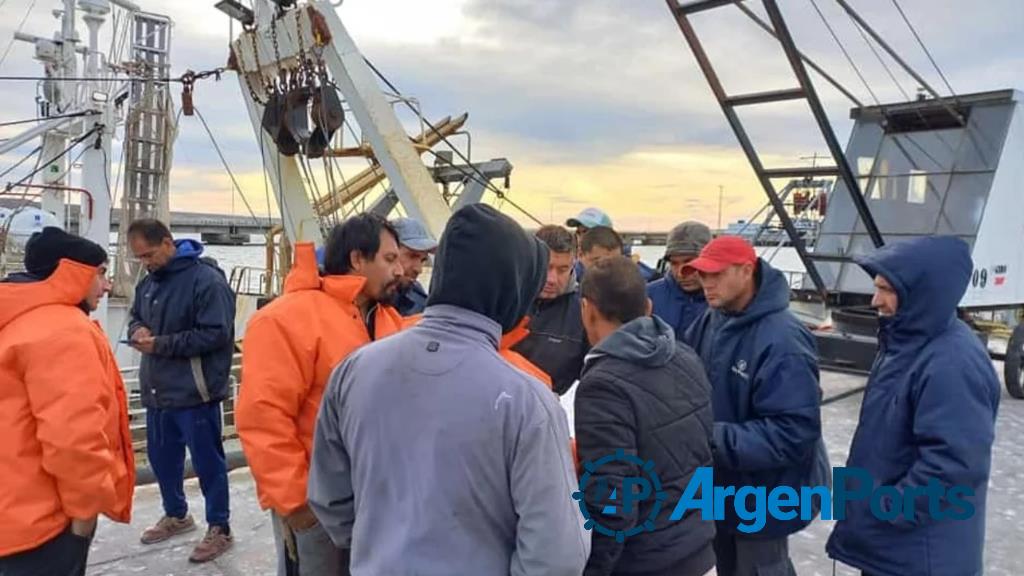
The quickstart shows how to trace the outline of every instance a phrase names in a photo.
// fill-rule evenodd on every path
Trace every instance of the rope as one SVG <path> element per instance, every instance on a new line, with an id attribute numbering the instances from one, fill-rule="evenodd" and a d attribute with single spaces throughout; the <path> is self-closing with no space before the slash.
<path id="1" fill-rule="evenodd" d="M 851 66 L 860 80 L 863 84 L 876 104 L 880 104 L 879 99 L 867 81 L 833 28 L 826 18 L 815 0 L 809 0 L 825 26 Z"/>

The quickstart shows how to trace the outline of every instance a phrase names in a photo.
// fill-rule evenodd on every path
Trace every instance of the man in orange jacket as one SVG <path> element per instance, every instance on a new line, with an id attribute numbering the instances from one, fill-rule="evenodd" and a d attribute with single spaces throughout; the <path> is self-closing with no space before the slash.
<path id="1" fill-rule="evenodd" d="M 298 564 L 298 574 L 340 574 L 347 570 L 347 557 L 333 545 L 307 506 L 307 482 L 315 421 L 326 382 L 333 369 L 358 347 L 402 329 L 402 318 L 391 306 L 402 273 L 396 231 L 384 219 L 370 214 L 356 215 L 333 229 L 326 243 L 323 277 L 319 276 L 313 244 L 296 245 L 295 265 L 286 280 L 284 294 L 255 314 L 247 327 L 243 343 L 242 382 L 236 412 L 237 429 L 256 484 L 261 507 L 272 510 L 279 559 L 277 572 L 283 576 Z"/>
<path id="2" fill-rule="evenodd" d="M 25 259 L 26 273 L 12 275 L 0 282 L 0 478 L 4 487 L 0 494 L 0 573 L 5 576 L 38 575 L 84 575 L 89 546 L 100 513 L 125 524 L 130 520 L 135 474 L 124 386 L 105 334 L 88 316 L 111 286 L 106 277 L 107 254 L 101 246 L 54 228 L 46 228 L 28 241 Z"/>

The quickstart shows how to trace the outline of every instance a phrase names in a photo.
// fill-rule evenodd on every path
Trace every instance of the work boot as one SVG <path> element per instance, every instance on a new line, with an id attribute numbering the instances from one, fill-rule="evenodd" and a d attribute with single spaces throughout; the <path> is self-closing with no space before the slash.
<path id="1" fill-rule="evenodd" d="M 230 548 L 233 543 L 233 538 L 229 531 L 220 526 L 210 526 L 205 536 L 195 547 L 188 561 L 195 563 L 204 563 L 212 560 L 218 557 Z"/>
<path id="2" fill-rule="evenodd" d="M 195 522 L 191 514 L 187 514 L 184 518 L 179 518 L 168 516 L 164 516 L 153 526 L 145 530 L 141 537 L 141 543 L 146 545 L 153 544 L 164 541 L 174 536 L 195 530 L 196 528 Z"/>

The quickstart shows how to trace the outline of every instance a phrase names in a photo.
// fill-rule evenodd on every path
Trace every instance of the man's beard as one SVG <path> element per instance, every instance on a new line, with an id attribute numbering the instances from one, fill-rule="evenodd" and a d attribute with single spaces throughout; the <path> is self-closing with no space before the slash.
<path id="1" fill-rule="evenodd" d="M 393 280 L 384 286 L 381 290 L 377 302 L 388 303 L 393 301 L 398 293 L 403 290 L 401 284 L 398 280 Z"/>

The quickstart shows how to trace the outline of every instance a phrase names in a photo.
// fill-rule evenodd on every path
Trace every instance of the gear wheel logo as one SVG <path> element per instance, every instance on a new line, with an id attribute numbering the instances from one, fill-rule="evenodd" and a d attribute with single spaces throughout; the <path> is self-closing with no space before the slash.
<path id="1" fill-rule="evenodd" d="M 584 471 L 579 481 L 579 489 L 571 495 L 577 502 L 585 522 L 584 527 L 606 536 L 613 537 L 620 543 L 627 538 L 644 532 L 655 530 L 655 522 L 667 498 L 657 475 L 654 471 L 654 461 L 646 461 L 634 455 L 628 455 L 621 449 L 612 454 L 593 461 L 583 462 Z M 617 530 L 607 527 L 595 519 L 587 505 L 584 495 L 587 488 L 593 483 L 604 483 L 600 470 L 615 462 L 624 462 L 640 468 L 642 476 L 628 477 L 624 478 L 620 500 L 624 511 L 629 511 L 640 502 L 654 500 L 650 513 L 635 526 L 627 530 Z M 614 515 L 620 507 L 613 505 L 609 505 L 601 507 L 601 514 L 605 516 Z M 608 499 L 615 502 L 616 496 L 614 489 Z"/>

